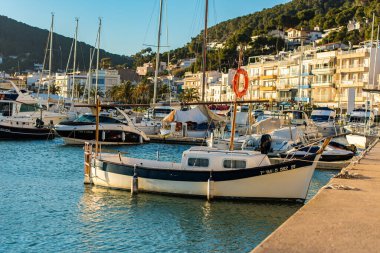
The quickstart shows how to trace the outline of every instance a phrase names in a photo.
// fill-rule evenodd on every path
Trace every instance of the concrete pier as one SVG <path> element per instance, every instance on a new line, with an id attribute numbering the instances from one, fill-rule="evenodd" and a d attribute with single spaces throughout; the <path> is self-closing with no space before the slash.
<path id="1" fill-rule="evenodd" d="M 316 196 L 292 216 L 252 251 L 253 253 L 270 252 L 346 252 L 380 252 L 380 141 L 371 149 L 359 163 L 351 165 L 341 172 L 341 178 L 334 178 L 324 187 L 318 192 Z"/>

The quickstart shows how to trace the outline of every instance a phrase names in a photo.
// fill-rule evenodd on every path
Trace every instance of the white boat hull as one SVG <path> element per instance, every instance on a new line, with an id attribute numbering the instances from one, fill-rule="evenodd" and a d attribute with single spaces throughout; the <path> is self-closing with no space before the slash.
<path id="1" fill-rule="evenodd" d="M 306 199 L 309 186 L 315 168 L 316 162 L 310 165 L 295 169 L 284 169 L 284 171 L 273 173 L 264 171 L 262 175 L 233 180 L 215 181 L 212 182 L 212 195 L 216 198 L 237 198 L 270 199 Z M 167 180 L 138 177 L 138 190 L 144 192 L 151 192 L 165 194 L 190 195 L 197 196 L 207 196 L 210 190 L 208 181 L 197 182 L 195 181 L 185 181 Z M 131 190 L 133 176 L 105 171 L 101 167 L 91 166 L 91 183 L 100 186 L 120 189 Z"/>

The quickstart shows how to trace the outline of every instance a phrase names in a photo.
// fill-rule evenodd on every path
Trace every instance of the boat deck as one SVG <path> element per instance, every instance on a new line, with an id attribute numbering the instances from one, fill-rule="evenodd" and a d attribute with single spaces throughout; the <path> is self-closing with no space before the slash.
<path id="1" fill-rule="evenodd" d="M 172 136 L 152 135 L 147 135 L 147 136 L 150 140 L 150 142 L 157 143 L 177 144 L 183 144 L 205 146 L 207 145 L 206 140 L 203 138 L 183 137 Z"/>

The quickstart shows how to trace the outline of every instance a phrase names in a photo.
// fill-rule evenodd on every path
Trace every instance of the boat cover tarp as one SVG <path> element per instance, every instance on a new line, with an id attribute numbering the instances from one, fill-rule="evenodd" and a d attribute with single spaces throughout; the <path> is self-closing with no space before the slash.
<path id="1" fill-rule="evenodd" d="M 235 123 L 238 125 L 247 125 L 248 123 L 248 112 L 236 112 L 236 118 Z"/>
<path id="2" fill-rule="evenodd" d="M 210 110 L 204 105 L 200 105 L 188 111 L 173 110 L 169 115 L 167 115 L 163 120 L 163 122 L 182 122 L 182 123 L 190 121 L 192 122 L 196 122 L 197 124 L 214 121 L 225 121 L 224 118 L 214 113 Z"/>

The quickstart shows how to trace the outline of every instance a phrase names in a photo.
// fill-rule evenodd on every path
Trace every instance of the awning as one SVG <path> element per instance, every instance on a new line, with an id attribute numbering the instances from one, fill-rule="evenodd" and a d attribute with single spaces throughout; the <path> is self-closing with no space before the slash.
<path id="1" fill-rule="evenodd" d="M 322 64 L 327 64 L 332 61 L 332 58 L 325 58 L 324 60 L 323 58 Z"/>

